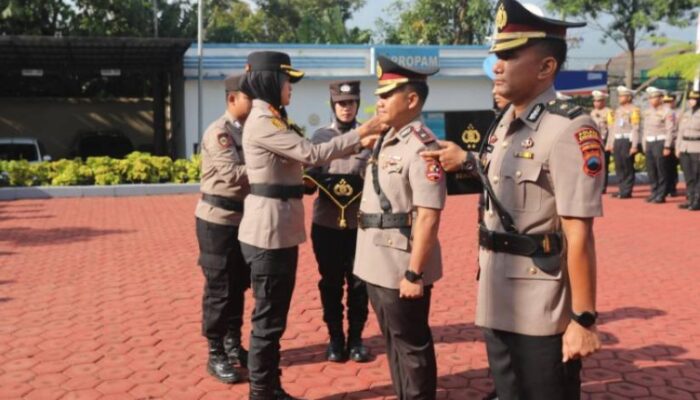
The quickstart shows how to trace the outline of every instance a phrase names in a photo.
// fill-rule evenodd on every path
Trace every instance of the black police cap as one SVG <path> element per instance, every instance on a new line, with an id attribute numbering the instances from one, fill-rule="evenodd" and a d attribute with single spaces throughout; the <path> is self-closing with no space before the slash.
<path id="1" fill-rule="evenodd" d="M 428 76 L 436 74 L 439 70 L 439 66 L 428 66 L 424 67 L 408 65 L 402 65 L 385 56 L 379 56 L 377 59 L 376 71 L 379 86 L 375 93 L 377 95 L 388 93 L 409 82 L 425 82 Z M 413 60 L 409 56 L 407 59 Z"/>
<path id="2" fill-rule="evenodd" d="M 239 74 L 235 75 L 231 75 L 224 79 L 225 86 L 225 90 L 228 92 L 237 92 L 241 90 L 240 83 L 242 79 L 245 76 L 242 74 Z"/>
<path id="3" fill-rule="evenodd" d="M 548 18 L 538 15 L 530 10 L 538 10 L 537 6 L 531 5 L 526 6 L 515 0 L 500 0 L 497 7 L 495 26 L 497 30 L 490 52 L 498 52 L 515 49 L 526 45 L 530 40 L 537 39 L 566 40 L 566 29 L 586 26 L 586 22 L 572 22 Z"/>
<path id="4" fill-rule="evenodd" d="M 290 78 L 290 83 L 295 83 L 302 79 L 304 75 L 304 72 L 292 68 L 291 60 L 288 54 L 282 52 L 268 51 L 251 52 L 247 57 L 246 72 L 253 71 L 278 71 L 287 74 Z"/>
<path id="5" fill-rule="evenodd" d="M 336 81 L 331 83 L 330 83 L 329 87 L 331 96 L 331 101 L 336 102 L 351 100 L 356 100 L 356 101 L 360 99 L 360 81 Z"/>

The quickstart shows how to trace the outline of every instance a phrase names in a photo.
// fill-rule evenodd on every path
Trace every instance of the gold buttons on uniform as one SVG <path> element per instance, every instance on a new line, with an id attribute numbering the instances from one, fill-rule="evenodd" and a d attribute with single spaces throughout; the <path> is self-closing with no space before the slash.
<path id="1" fill-rule="evenodd" d="M 518 177 L 518 178 L 522 176 L 522 172 L 520 171 L 516 171 L 516 177 Z"/>
<path id="2" fill-rule="evenodd" d="M 496 184 L 498 184 L 500 180 L 499 176 L 495 176 L 493 179 L 493 183 Z"/>
<path id="3" fill-rule="evenodd" d="M 531 275 L 536 275 L 537 273 L 537 268 L 533 267 L 531 267 L 528 269 L 528 273 Z"/>
<path id="4" fill-rule="evenodd" d="M 393 246 L 393 241 L 390 239 L 387 240 L 387 245 L 391 246 L 392 244 Z"/>

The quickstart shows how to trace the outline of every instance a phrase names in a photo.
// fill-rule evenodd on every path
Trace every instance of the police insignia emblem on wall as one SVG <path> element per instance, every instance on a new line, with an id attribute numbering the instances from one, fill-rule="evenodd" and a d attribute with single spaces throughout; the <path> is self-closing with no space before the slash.
<path id="1" fill-rule="evenodd" d="M 469 124 L 466 130 L 463 131 L 461 139 L 465 143 L 468 150 L 476 150 L 481 139 L 481 135 L 479 131 L 471 124 Z"/>

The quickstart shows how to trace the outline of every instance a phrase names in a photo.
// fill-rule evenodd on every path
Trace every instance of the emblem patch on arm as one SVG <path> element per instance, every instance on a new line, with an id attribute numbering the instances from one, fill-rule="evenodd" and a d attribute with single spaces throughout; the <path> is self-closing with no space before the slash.
<path id="1" fill-rule="evenodd" d="M 602 142 L 600 134 L 594 127 L 586 126 L 577 131 L 574 135 L 582 153 L 583 159 L 583 170 L 588 176 L 595 177 L 604 170 L 604 161 Z"/>
<path id="2" fill-rule="evenodd" d="M 217 141 L 222 148 L 228 148 L 232 146 L 233 145 L 233 141 L 231 136 L 227 133 L 226 132 L 222 132 L 217 135 Z"/>
<path id="3" fill-rule="evenodd" d="M 434 182 L 438 182 L 442 179 L 443 175 L 443 170 L 436 160 L 426 161 L 426 177 L 429 181 Z"/>

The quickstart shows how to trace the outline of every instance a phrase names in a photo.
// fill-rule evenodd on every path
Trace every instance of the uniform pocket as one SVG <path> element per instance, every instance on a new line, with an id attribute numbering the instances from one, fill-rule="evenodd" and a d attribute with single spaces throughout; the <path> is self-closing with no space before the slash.
<path id="1" fill-rule="evenodd" d="M 386 247 L 392 248 L 404 251 L 408 251 L 409 245 L 409 241 L 408 237 L 398 232 L 382 231 L 376 233 L 373 239 L 373 244 L 377 246 Z"/>
<path id="2" fill-rule="evenodd" d="M 505 273 L 506 277 L 512 279 L 537 280 L 545 280 L 556 281 L 561 280 L 562 275 L 561 264 L 561 258 L 557 257 L 555 258 L 549 257 L 547 268 L 547 273 L 538 267 L 535 260 L 531 258 L 522 256 L 508 255 L 504 260 L 506 264 Z M 550 262 L 555 262 L 559 260 L 559 266 L 551 265 Z"/>
<path id="3" fill-rule="evenodd" d="M 540 179 L 542 170 L 542 166 L 540 162 L 533 160 L 524 160 L 511 168 L 506 170 L 502 173 L 502 186 L 501 191 L 502 195 L 498 199 L 510 210 L 531 212 L 540 210 L 541 205 L 543 188 L 538 183 Z"/>
<path id="4" fill-rule="evenodd" d="M 228 296 L 229 288 L 229 279 L 228 272 L 226 268 L 227 257 L 213 254 L 201 253 L 199 259 L 199 264 L 201 265 L 203 273 L 205 277 L 205 283 L 207 294 L 212 297 L 224 298 Z"/>

